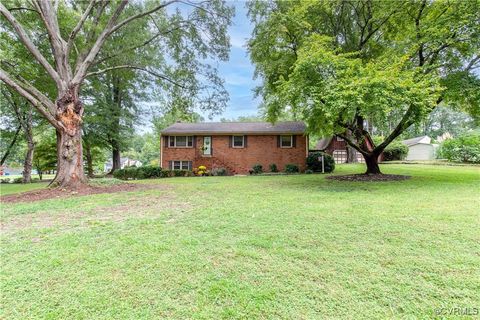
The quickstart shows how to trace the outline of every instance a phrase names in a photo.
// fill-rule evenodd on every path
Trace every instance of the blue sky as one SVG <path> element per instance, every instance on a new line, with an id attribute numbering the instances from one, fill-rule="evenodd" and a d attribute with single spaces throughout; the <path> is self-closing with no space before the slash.
<path id="1" fill-rule="evenodd" d="M 253 81 L 254 68 L 249 59 L 246 47 L 246 40 L 250 37 L 252 26 L 247 16 L 247 11 L 244 1 L 232 1 L 236 11 L 232 26 L 229 29 L 229 33 L 231 44 L 230 58 L 228 62 L 223 62 L 219 64 L 219 72 L 225 81 L 225 86 L 230 96 L 230 100 L 228 106 L 223 114 L 215 117 L 213 120 L 218 120 L 221 118 L 236 118 L 239 116 L 253 115 L 257 114 L 260 99 L 254 99 L 253 88 L 258 84 L 258 80 Z M 207 115 L 203 116 L 207 119 Z"/>

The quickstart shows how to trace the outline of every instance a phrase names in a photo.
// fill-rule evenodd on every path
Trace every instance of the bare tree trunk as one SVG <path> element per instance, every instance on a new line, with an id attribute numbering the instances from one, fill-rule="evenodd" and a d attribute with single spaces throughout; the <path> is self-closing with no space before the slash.
<path id="1" fill-rule="evenodd" d="M 19 132 L 20 132 L 21 126 L 19 126 L 16 131 L 13 139 L 7 148 L 7 149 L 3 157 L 1 158 L 0 165 L 2 165 L 4 164 L 6 160 L 17 140 Z"/>
<path id="2" fill-rule="evenodd" d="M 112 168 L 111 173 L 112 173 L 116 170 L 122 169 L 121 168 L 121 156 L 118 144 L 117 144 L 113 146 L 112 155 Z"/>
<path id="3" fill-rule="evenodd" d="M 70 88 L 62 97 L 57 100 L 57 120 L 62 123 L 64 129 L 57 129 L 57 170 L 56 175 L 51 184 L 53 186 L 72 188 L 76 188 L 85 183 L 87 180 L 84 174 L 83 163 L 82 133 L 81 126 L 81 118 L 83 111 L 83 107 L 81 102 L 78 97 L 78 87 L 76 88 Z"/>
<path id="4" fill-rule="evenodd" d="M 33 139 L 30 141 L 28 141 L 27 146 L 27 151 L 25 156 L 23 174 L 23 178 L 22 182 L 25 183 L 29 183 L 31 182 L 31 178 L 32 166 L 34 152 L 35 144 L 33 143 Z"/>
<path id="5" fill-rule="evenodd" d="M 379 167 L 378 156 L 379 158 L 378 154 L 374 153 L 372 153 L 368 155 L 364 155 L 365 162 L 367 167 L 365 174 L 381 174 L 381 172 Z"/>
<path id="6" fill-rule="evenodd" d="M 86 167 L 87 165 L 87 175 L 89 178 L 93 178 L 94 177 L 93 162 L 90 145 L 87 142 L 85 145 Z"/>

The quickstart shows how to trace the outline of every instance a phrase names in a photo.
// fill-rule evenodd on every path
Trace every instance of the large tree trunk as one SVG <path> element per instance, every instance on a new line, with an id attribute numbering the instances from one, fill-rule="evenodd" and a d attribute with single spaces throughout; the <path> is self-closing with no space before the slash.
<path id="1" fill-rule="evenodd" d="M 111 173 L 112 173 L 116 170 L 122 169 L 121 168 L 121 158 L 120 149 L 119 151 L 118 143 L 114 143 L 112 147 L 112 168 Z"/>
<path id="2" fill-rule="evenodd" d="M 25 157 L 23 173 L 23 178 L 22 182 L 25 183 L 30 183 L 31 181 L 31 177 L 33 158 L 35 145 L 32 138 L 32 140 L 27 142 L 27 151 Z"/>
<path id="3" fill-rule="evenodd" d="M 57 165 L 56 176 L 50 185 L 65 188 L 74 189 L 87 182 L 87 180 L 84 174 L 83 163 L 82 135 L 81 124 L 81 118 L 83 114 L 83 106 L 78 96 L 78 88 L 70 88 L 62 97 L 57 100 L 57 120 L 65 127 L 56 131 L 57 137 Z"/>
<path id="4" fill-rule="evenodd" d="M 375 153 L 372 153 L 368 155 L 364 155 L 365 162 L 367 167 L 365 174 L 381 174 L 380 168 L 379 167 L 379 163 L 378 161 L 379 155 Z"/>
<path id="5" fill-rule="evenodd" d="M 347 163 L 356 163 L 357 161 L 356 150 L 351 146 L 347 143 L 346 147 L 347 155 Z M 353 136 L 349 129 L 346 132 L 346 136 L 351 139 L 353 139 Z"/>

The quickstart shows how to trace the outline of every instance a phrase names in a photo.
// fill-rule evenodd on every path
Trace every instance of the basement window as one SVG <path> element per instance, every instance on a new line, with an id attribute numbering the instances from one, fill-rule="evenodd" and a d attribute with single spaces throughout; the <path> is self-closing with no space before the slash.
<path id="1" fill-rule="evenodd" d="M 182 161 L 176 160 L 178 161 L 172 161 L 171 164 L 171 170 L 191 170 L 191 161 Z"/>

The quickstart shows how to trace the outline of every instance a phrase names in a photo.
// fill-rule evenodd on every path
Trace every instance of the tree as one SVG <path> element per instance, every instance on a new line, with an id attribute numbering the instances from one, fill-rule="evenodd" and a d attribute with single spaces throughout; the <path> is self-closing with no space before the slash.
<path id="1" fill-rule="evenodd" d="M 378 164 L 378 157 L 386 147 L 413 124 L 421 121 L 442 102 L 476 113 L 480 101 L 478 76 L 472 71 L 480 65 L 480 36 L 479 5 L 477 0 L 459 1 L 379 1 L 365 0 L 343 1 L 254 1 L 250 3 L 250 15 L 255 26 L 249 45 L 251 60 L 256 64 L 256 74 L 264 81 L 256 92 L 263 97 L 268 109 L 268 118 L 273 121 L 286 110 L 301 115 L 308 122 L 310 132 L 325 135 L 337 134 L 352 147 L 364 156 L 369 175 L 381 173 Z M 400 119 L 391 128 L 383 141 L 377 144 L 371 138 L 372 124 L 385 122 L 390 119 Z"/>
<path id="2" fill-rule="evenodd" d="M 23 131 L 24 137 L 27 143 L 27 148 L 23 164 L 22 183 L 31 183 L 31 176 L 35 143 L 33 133 L 33 107 L 25 99 L 5 88 L 2 92 L 3 97 L 13 112 L 15 120 L 19 128 Z M 3 158 L 2 163 L 3 165 Z"/>
<path id="3" fill-rule="evenodd" d="M 222 1 L 208 1 L 197 3 L 182 1 L 182 5 L 189 7 L 189 10 L 176 10 L 170 15 L 165 9 L 178 1 L 149 2 L 144 5 L 132 5 L 127 8 L 128 1 L 112 2 L 92 0 L 88 3 L 80 2 L 54 2 L 38 0 L 16 8 L 16 2 L 0 3 L 0 12 L 8 24 L 2 21 L 1 29 L 6 31 L 2 40 L 8 52 L 0 70 L 0 79 L 8 86 L 27 99 L 48 121 L 56 129 L 57 141 L 57 174 L 53 184 L 64 187 L 75 187 L 86 182 L 83 167 L 83 152 L 81 140 L 84 105 L 80 96 L 80 89 L 86 78 L 117 69 L 127 68 L 145 71 L 162 80 L 164 87 L 177 91 L 177 96 L 182 97 L 182 89 L 189 95 L 183 101 L 201 100 L 205 108 L 221 107 L 227 98 L 222 89 L 222 82 L 216 75 L 216 70 L 210 68 L 208 64 L 200 62 L 200 58 L 224 59 L 228 58 L 228 38 L 225 33 L 234 11 Z M 156 29 L 156 40 L 163 42 L 171 60 L 165 59 L 163 68 L 158 70 L 149 70 L 145 65 L 118 65 L 102 69 L 102 61 L 97 59 L 108 38 L 123 28 L 127 28 L 136 20 L 151 17 L 151 27 Z M 29 81 L 27 62 L 15 60 L 18 52 L 22 49 L 26 51 L 42 66 L 45 79 L 55 85 L 55 96 L 50 96 Z M 144 47 L 149 44 L 142 42 L 125 48 L 117 48 L 118 55 Z M 186 71 L 191 78 L 183 77 L 184 80 L 195 80 L 178 82 L 169 78 L 173 73 Z M 215 80 L 207 85 L 198 85 L 200 79 Z M 211 94 L 210 99 L 204 99 L 207 88 Z M 48 36 L 48 43 L 43 36 L 44 31 Z M 19 48 L 17 38 L 23 47 Z"/>

